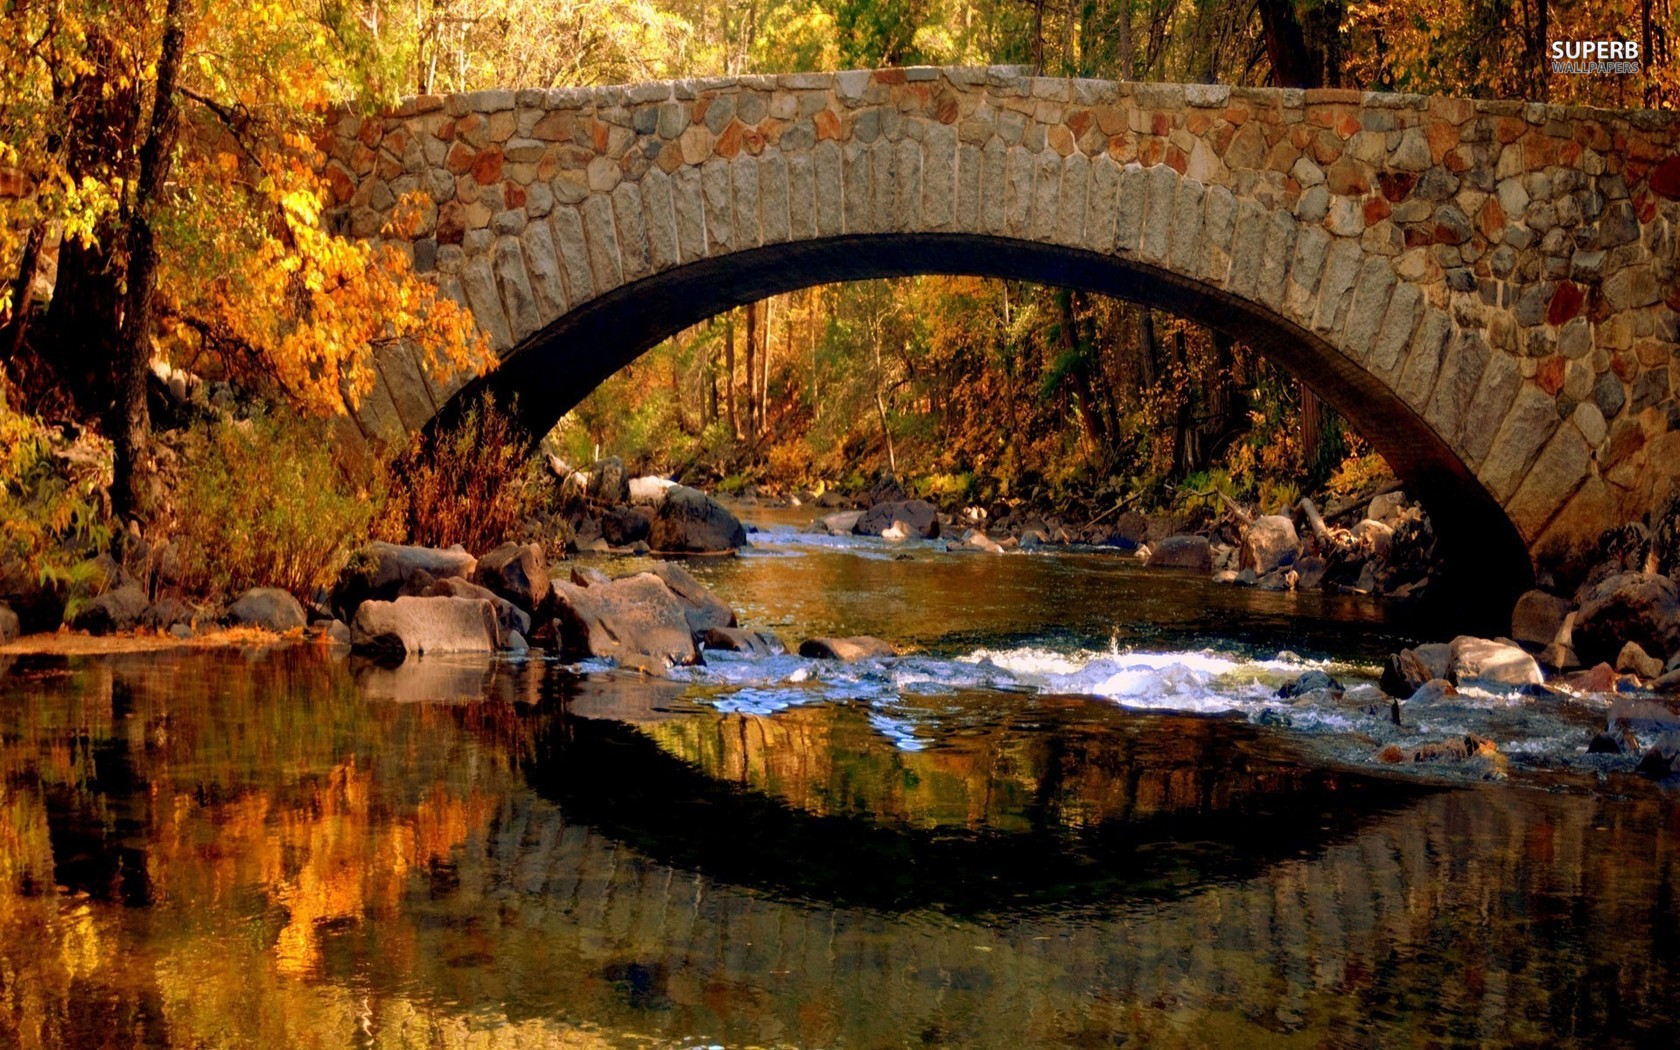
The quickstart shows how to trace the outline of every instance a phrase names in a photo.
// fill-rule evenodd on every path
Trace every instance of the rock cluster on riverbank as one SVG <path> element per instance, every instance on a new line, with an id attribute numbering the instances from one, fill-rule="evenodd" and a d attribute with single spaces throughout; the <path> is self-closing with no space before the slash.
<path id="1" fill-rule="evenodd" d="M 747 544 L 746 529 L 728 509 L 704 492 L 657 477 L 630 477 L 620 459 L 611 456 L 595 462 L 587 471 L 573 469 L 556 457 L 549 456 L 549 470 L 560 484 L 561 510 L 571 528 L 570 548 L 581 552 L 618 553 L 717 554 L 730 552 Z"/>

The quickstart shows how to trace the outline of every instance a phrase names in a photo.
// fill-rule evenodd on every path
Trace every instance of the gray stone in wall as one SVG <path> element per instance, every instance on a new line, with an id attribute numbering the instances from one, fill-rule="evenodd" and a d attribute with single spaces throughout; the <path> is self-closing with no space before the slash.
<path id="1" fill-rule="evenodd" d="M 848 146 L 845 151 L 844 184 L 844 210 L 845 232 L 849 234 L 868 232 L 874 228 L 874 215 L 871 186 L 872 179 L 870 149 L 853 144 Z"/>
<path id="2" fill-rule="evenodd" d="M 1290 316 L 1304 327 L 1309 326 L 1316 307 L 1316 293 L 1330 246 L 1331 236 L 1318 225 L 1302 225 L 1295 240 L 1293 257 L 1289 264 L 1289 277 L 1283 302 L 1284 308 Z"/>
<path id="3" fill-rule="evenodd" d="M 557 207 L 549 218 L 551 233 L 559 254 L 569 302 L 573 309 L 594 296 L 597 291 L 589 260 L 589 255 L 584 236 L 581 215 L 574 206 Z"/>
<path id="4" fill-rule="evenodd" d="M 932 123 L 924 132 L 922 143 L 922 167 L 919 230 L 939 230 L 948 228 L 953 224 L 958 193 L 958 147 L 956 127 Z"/>
<path id="5" fill-rule="evenodd" d="M 1560 423 L 1555 400 L 1537 387 L 1525 384 L 1518 391 L 1510 408 L 1505 414 L 1478 471 L 1479 478 L 1497 501 L 1508 500 Z"/>
<path id="6" fill-rule="evenodd" d="M 530 283 L 519 237 L 506 235 L 498 238 L 492 250 L 491 258 L 497 286 L 514 341 L 521 341 L 542 327 L 543 319 Z"/>
<path id="7" fill-rule="evenodd" d="M 509 321 L 506 316 L 489 258 L 483 255 L 475 255 L 467 261 L 461 272 L 461 282 L 471 310 L 479 326 L 487 335 L 493 349 L 503 353 L 515 342 Z"/>
<path id="8" fill-rule="evenodd" d="M 846 214 L 847 190 L 845 184 L 845 170 L 840 147 L 831 141 L 817 145 L 813 159 L 813 191 L 815 203 L 814 219 L 817 233 L 823 236 L 838 236 L 846 231 Z"/>
<path id="9" fill-rule="evenodd" d="M 1120 167 L 1105 154 L 1091 161 L 1084 236 L 1084 246 L 1095 252 L 1106 254 L 1114 250 L 1115 236 L 1115 221 L 1120 181 Z"/>
<path id="10" fill-rule="evenodd" d="M 1407 404 L 1420 413 L 1424 410 L 1434 386 L 1448 342 L 1453 334 L 1453 325 L 1449 316 L 1442 310 L 1426 306 L 1394 390 Z"/>
<path id="11" fill-rule="evenodd" d="M 785 158 L 787 191 L 788 237 L 794 241 L 803 241 L 818 235 L 817 212 L 813 158 L 808 154 L 793 154 Z M 837 207 L 839 203 L 838 194 L 834 200 Z"/>
<path id="12" fill-rule="evenodd" d="M 1367 366 L 1386 381 L 1392 383 L 1397 376 L 1416 325 L 1422 303 L 1422 295 L 1415 286 L 1408 282 L 1398 284 L 1392 294 L 1377 335 L 1366 358 Z"/>
<path id="13" fill-rule="evenodd" d="M 1114 251 L 1121 253 L 1137 253 L 1140 247 L 1149 188 L 1149 184 L 1145 169 L 1135 164 L 1128 164 L 1122 170 L 1120 175 L 1116 211 L 1116 225 Z"/>
<path id="14" fill-rule="evenodd" d="M 685 166 L 677 169 L 671 178 L 671 192 L 680 261 L 687 264 L 708 255 L 703 182 L 699 169 Z"/>
<path id="15" fill-rule="evenodd" d="M 1147 193 L 1143 221 L 1143 232 L 1139 247 L 1139 255 L 1144 261 L 1159 265 L 1166 265 L 1172 232 L 1174 199 L 1181 178 L 1172 168 L 1164 164 L 1158 164 L 1146 170 Z"/>
<path id="16" fill-rule="evenodd" d="M 1236 227 L 1233 238 L 1231 273 L 1227 283 L 1228 292 L 1241 297 L 1254 297 L 1261 270 L 1269 225 L 1267 213 L 1263 207 L 1251 199 L 1245 198 L 1238 202 Z"/>
<path id="17" fill-rule="evenodd" d="M 974 233 L 982 232 L 981 203 L 982 197 L 981 184 L 983 155 L 979 147 L 964 143 L 957 148 L 956 197 L 953 224 L 960 231 Z"/>
<path id="18" fill-rule="evenodd" d="M 591 269 L 603 293 L 616 289 L 625 282 L 617 242 L 615 223 L 610 199 L 605 194 L 594 194 L 580 206 Z"/>
<path id="19" fill-rule="evenodd" d="M 1034 156 L 1024 146 L 1009 147 L 1005 158 L 1006 166 L 1005 218 L 1004 232 L 1017 236 L 1029 235 L 1034 191 Z"/>
<path id="20" fill-rule="evenodd" d="M 648 244 L 649 267 L 655 272 L 676 266 L 680 260 L 676 218 L 672 195 L 671 178 L 656 167 L 643 176 L 640 191 L 643 209 L 643 222 Z"/>
<path id="21" fill-rule="evenodd" d="M 640 186 L 632 182 L 620 182 L 611 193 L 612 208 L 624 281 L 631 281 L 644 277 L 650 272 L 648 238 L 645 226 Z"/>
<path id="22" fill-rule="evenodd" d="M 1060 183 L 1060 204 L 1055 239 L 1060 243 L 1073 247 L 1082 247 L 1090 177 L 1090 163 L 1083 155 L 1075 153 L 1063 159 Z"/>
<path id="23" fill-rule="evenodd" d="M 766 244 L 787 242 L 790 234 L 789 181 L 787 162 L 781 153 L 767 152 L 758 162 L 758 181 L 760 196 L 762 227 L 762 240 Z"/>
<path id="24" fill-rule="evenodd" d="M 1007 207 L 1008 197 L 1007 162 L 1008 150 L 998 138 L 992 138 L 982 150 L 980 190 L 980 227 L 983 232 L 991 234 L 1001 234 L 1007 229 Z"/>
<path id="25" fill-rule="evenodd" d="M 1202 235 L 1203 239 L 1199 272 L 1202 277 L 1223 285 L 1228 277 L 1237 212 L 1236 197 L 1225 187 L 1216 185 L 1207 188 L 1204 198 L 1203 227 Z"/>
<path id="26" fill-rule="evenodd" d="M 1168 265 L 1177 273 L 1193 276 L 1197 274 L 1199 258 L 1201 254 L 1201 229 L 1205 191 L 1201 183 L 1188 179 L 1181 179 L 1174 200 L 1172 225 L 1168 254 Z"/>
<path id="27" fill-rule="evenodd" d="M 923 153 L 918 143 L 908 138 L 897 142 L 894 160 L 894 187 L 891 228 L 903 231 L 919 231 L 923 229 L 920 211 L 920 206 L 923 189 Z"/>
<path id="28" fill-rule="evenodd" d="M 568 309 L 558 253 L 554 245 L 550 227 L 544 222 L 532 222 L 521 235 L 522 245 L 533 292 L 536 298 L 540 316 L 547 322 L 558 318 Z"/>
<path id="29" fill-rule="evenodd" d="M 1477 388 L 1491 352 L 1479 332 L 1461 329 L 1454 337 L 1442 361 L 1424 416 L 1436 433 L 1451 442 L 1458 436 L 1460 424 Z"/>
<path id="30" fill-rule="evenodd" d="M 1295 252 L 1298 225 L 1287 212 L 1274 212 L 1265 226 L 1266 236 L 1255 286 L 1255 298 L 1274 311 L 1282 308 L 1286 285 L 1292 274 L 1290 262 Z"/>
<path id="31" fill-rule="evenodd" d="M 1313 327 L 1321 333 L 1328 333 L 1338 330 L 1345 319 L 1349 300 L 1354 286 L 1359 277 L 1363 253 L 1358 240 L 1337 237 L 1328 251 L 1317 295 L 1317 305 L 1313 315 Z"/>
<path id="32" fill-rule="evenodd" d="M 1351 359 L 1368 364 L 1395 288 L 1396 278 L 1392 268 L 1383 257 L 1371 257 L 1364 260 L 1348 312 L 1347 322 L 1341 348 Z"/>
<path id="33" fill-rule="evenodd" d="M 896 175 L 897 159 L 896 143 L 884 138 L 877 141 L 870 149 L 871 195 L 871 229 L 880 232 L 892 231 L 895 225 L 894 208 L 895 194 L 898 188 Z"/>
<path id="34" fill-rule="evenodd" d="M 378 441 L 393 449 L 402 447 L 408 441 L 409 433 L 405 428 L 381 373 L 376 368 L 373 382 L 370 389 L 364 393 L 355 411 L 364 432 L 369 439 Z"/>
<path id="35" fill-rule="evenodd" d="M 1590 466 L 1591 453 L 1584 439 L 1574 426 L 1560 426 L 1556 430 L 1521 482 L 1506 506 L 1507 513 L 1522 535 L 1536 537 L 1586 479 Z"/>
<path id="36" fill-rule="evenodd" d="M 1506 416 L 1523 382 L 1520 367 L 1515 359 L 1503 352 L 1491 351 L 1476 389 L 1459 425 L 1457 447 L 1465 461 L 1474 467 L 1485 460 L 1501 422 Z"/>
<path id="37" fill-rule="evenodd" d="M 412 432 L 419 430 L 436 414 L 436 408 L 427 389 L 417 355 L 417 348 L 407 339 L 382 349 L 375 357 L 376 367 L 383 378 L 394 408 L 405 431 Z"/>
<path id="38" fill-rule="evenodd" d="M 1046 150 L 1035 156 L 1034 171 L 1033 211 L 1030 229 L 1032 238 L 1039 243 L 1053 243 L 1057 235 L 1061 210 L 1060 193 L 1063 170 L 1062 158 L 1052 150 Z"/>
<path id="39" fill-rule="evenodd" d="M 730 162 L 730 175 L 733 209 L 734 249 L 741 250 L 756 247 L 763 243 L 763 227 L 760 204 L 757 161 L 749 155 L 743 153 Z"/>
<path id="40" fill-rule="evenodd" d="M 701 165 L 701 185 L 703 192 L 707 254 L 713 256 L 726 254 L 736 247 L 733 220 L 733 196 L 728 162 L 714 157 Z"/>

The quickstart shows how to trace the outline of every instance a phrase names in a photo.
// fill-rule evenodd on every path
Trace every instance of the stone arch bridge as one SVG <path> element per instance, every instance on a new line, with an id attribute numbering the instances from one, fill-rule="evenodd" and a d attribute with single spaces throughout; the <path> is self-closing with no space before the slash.
<path id="1" fill-rule="evenodd" d="M 1013 68 L 915 68 L 692 80 L 592 89 L 500 91 L 410 99 L 389 115 L 342 115 L 326 143 L 336 224 L 360 237 L 381 238 L 399 198 L 419 191 L 430 202 L 420 229 L 400 243 L 449 296 L 469 306 L 503 359 L 487 377 L 435 381 L 401 350 L 381 359 L 381 381 L 357 414 L 363 436 L 397 441 L 478 388 L 518 395 L 521 414 L 541 432 L 608 376 L 666 336 L 728 307 L 818 282 L 929 272 L 989 275 L 1069 285 L 1162 307 L 1241 337 L 1294 373 L 1353 422 L 1431 510 L 1441 539 L 1485 578 L 1517 583 L 1541 560 L 1579 549 L 1607 525 L 1644 515 L 1680 476 L 1680 157 L 1680 115 L 1336 90 L 1256 89 L 1038 78 Z"/>

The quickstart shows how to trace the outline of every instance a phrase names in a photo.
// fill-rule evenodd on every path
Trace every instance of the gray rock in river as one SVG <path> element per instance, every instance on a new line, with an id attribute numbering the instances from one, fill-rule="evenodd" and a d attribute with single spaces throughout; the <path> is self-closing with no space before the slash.
<path id="1" fill-rule="evenodd" d="M 854 532 L 861 535 L 882 535 L 897 525 L 902 524 L 905 538 L 937 538 L 940 534 L 940 525 L 936 508 L 925 501 L 916 499 L 876 503 L 865 511 L 853 527 Z"/>
<path id="2" fill-rule="evenodd" d="M 1315 668 L 1302 673 L 1279 688 L 1276 693 L 1279 698 L 1292 699 L 1312 693 L 1324 692 L 1339 696 L 1345 692 L 1343 685 L 1326 672 Z"/>
<path id="3" fill-rule="evenodd" d="M 1430 680 L 1447 678 L 1451 659 L 1451 646 L 1445 643 L 1428 643 L 1412 649 L 1403 649 L 1390 656 L 1381 678 L 1380 685 L 1384 692 L 1401 699 L 1409 698 L 1422 686 Z"/>
<path id="4" fill-rule="evenodd" d="M 661 561 L 652 571 L 665 585 L 681 604 L 691 632 L 696 637 L 702 637 L 712 628 L 733 628 L 737 622 L 735 611 L 678 564 Z"/>
<path id="5" fill-rule="evenodd" d="M 851 636 L 847 637 L 820 637 L 808 639 L 801 643 L 798 652 L 801 657 L 852 662 L 869 659 L 897 656 L 897 649 L 890 643 L 871 636 Z"/>
<path id="6" fill-rule="evenodd" d="M 595 462 L 589 470 L 586 491 L 587 497 L 599 504 L 615 505 L 629 502 L 631 497 L 628 474 L 622 460 L 615 456 L 609 456 Z"/>
<path id="7" fill-rule="evenodd" d="M 712 627 L 706 631 L 703 637 L 703 647 L 708 650 L 736 652 L 759 658 L 785 652 L 785 648 L 777 638 L 768 632 L 749 630 L 736 627 Z"/>
<path id="8" fill-rule="evenodd" d="M 1212 556 L 1211 546 L 1205 537 L 1192 535 L 1174 535 L 1163 538 L 1149 545 L 1149 556 L 1146 564 L 1151 567 L 1191 569 L 1205 573 L 1211 572 Z"/>
<path id="9" fill-rule="evenodd" d="M 495 607 L 499 627 L 503 637 L 513 633 L 529 634 L 533 617 L 522 608 L 486 587 L 455 577 L 446 577 L 435 581 L 425 588 L 421 597 L 450 597 L 488 601 Z"/>
<path id="10" fill-rule="evenodd" d="M 1543 683 L 1543 675 L 1537 662 L 1524 650 L 1514 644 L 1469 636 L 1458 636 L 1451 644 L 1447 678 L 1461 687 L 1469 685 L 1495 689 L 1510 689 Z"/>
<path id="11" fill-rule="evenodd" d="M 1573 648 L 1583 663 L 1613 662 L 1626 642 L 1636 642 L 1648 653 L 1656 653 L 1662 659 L 1680 649 L 1680 585 L 1667 577 L 1641 572 L 1617 573 L 1588 587 L 1583 595 L 1573 627 Z"/>
<path id="12" fill-rule="evenodd" d="M 258 628 L 278 633 L 307 626 L 307 618 L 303 607 L 291 593 L 279 588 L 258 587 L 249 589 L 229 606 L 226 615 L 227 622 L 235 625 Z"/>
<path id="13" fill-rule="evenodd" d="M 746 545 L 747 539 L 745 529 L 736 517 L 719 503 L 700 491 L 684 486 L 672 486 L 656 510 L 650 529 L 648 543 L 653 550 L 666 553 L 716 553 L 730 551 Z"/>
<path id="14" fill-rule="evenodd" d="M 486 553 L 479 559 L 472 577 L 474 582 L 524 610 L 535 612 L 549 592 L 549 575 L 541 546 L 535 543 L 521 544 L 505 543 Z"/>
<path id="15" fill-rule="evenodd" d="M 1526 592 L 1519 597 L 1512 611 L 1511 626 L 1511 639 L 1528 646 L 1542 649 L 1556 641 L 1571 607 L 1567 600 L 1542 590 L 1534 589 Z"/>
<path id="16" fill-rule="evenodd" d="M 559 648 L 568 659 L 591 657 L 611 658 L 629 666 L 655 668 L 700 663 L 684 604 L 657 575 L 642 573 L 585 587 L 557 580 L 552 584 L 550 600 Z"/>
<path id="17" fill-rule="evenodd" d="M 367 601 L 360 605 L 351 624 L 351 641 L 353 648 L 366 652 L 416 654 L 494 652 L 499 646 L 501 633 L 494 604 L 488 600 L 440 596 L 432 597 L 403 596 L 391 601 Z"/>
<path id="18" fill-rule="evenodd" d="M 809 531 L 816 533 L 838 536 L 852 534 L 863 515 L 862 511 L 842 511 L 824 516 L 814 521 Z"/>
<path id="19" fill-rule="evenodd" d="M 339 618 L 349 620 L 363 601 L 372 600 L 388 601 L 399 596 L 405 587 L 418 582 L 417 590 L 434 580 L 448 577 L 472 578 L 478 561 L 459 544 L 446 549 L 386 543 L 375 541 L 353 555 L 332 590 L 331 603 Z M 431 578 L 420 582 L 421 575 Z"/>
<path id="20" fill-rule="evenodd" d="M 134 629 L 139 624 L 148 604 L 146 593 L 139 583 L 130 580 L 89 600 L 75 615 L 70 625 L 75 629 L 85 630 L 92 634 L 101 635 Z"/>
<path id="21" fill-rule="evenodd" d="M 1299 540 L 1292 520 L 1282 515 L 1265 515 L 1255 519 L 1244 532 L 1239 558 L 1239 568 L 1252 568 L 1257 576 L 1263 577 L 1281 567 L 1293 564 L 1299 552 Z"/>

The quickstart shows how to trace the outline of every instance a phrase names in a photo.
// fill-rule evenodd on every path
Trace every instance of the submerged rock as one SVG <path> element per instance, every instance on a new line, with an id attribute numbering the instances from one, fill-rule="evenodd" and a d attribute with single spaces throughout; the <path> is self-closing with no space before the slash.
<path id="1" fill-rule="evenodd" d="M 1286 683 L 1277 690 L 1276 697 L 1289 699 L 1315 693 L 1327 693 L 1338 698 L 1346 691 L 1341 683 L 1322 670 L 1314 669 L 1303 672 L 1291 681 Z"/>
<path id="2" fill-rule="evenodd" d="M 1497 744 L 1476 734 L 1467 733 L 1461 736 L 1451 737 L 1443 740 L 1426 742 L 1411 748 L 1403 748 L 1397 745 L 1388 745 L 1377 755 L 1380 761 L 1393 764 L 1408 763 L 1461 763 L 1474 758 L 1493 758 L 1499 755 Z"/>
<path id="3" fill-rule="evenodd" d="M 1614 700 L 1608 713 L 1605 731 L 1596 735 L 1589 744 L 1589 753 L 1637 753 L 1652 746 L 1665 734 L 1680 733 L 1680 716 L 1666 705 L 1646 700 L 1625 697 Z"/>
<path id="4" fill-rule="evenodd" d="M 472 575 L 472 581 L 524 610 L 535 611 L 547 595 L 549 588 L 549 575 L 541 546 L 534 543 L 525 544 L 505 543 L 488 552 L 480 558 Z"/>
<path id="5" fill-rule="evenodd" d="M 749 630 L 733 627 L 712 627 L 705 632 L 702 642 L 704 649 L 742 653 L 755 657 L 764 657 L 785 652 L 785 648 L 776 637 L 768 632 Z"/>
<path id="6" fill-rule="evenodd" d="M 871 636 L 851 636 L 847 637 L 820 637 L 808 639 L 801 643 L 798 652 L 801 657 L 852 662 L 869 659 L 897 656 L 897 650 L 892 644 Z"/>
<path id="7" fill-rule="evenodd" d="M 495 606 L 488 600 L 438 596 L 434 597 L 403 596 L 391 601 L 367 601 L 360 605 L 351 624 L 351 643 L 354 649 L 372 652 L 414 654 L 431 653 L 493 652 L 499 647 L 500 633 Z"/>
<path id="8" fill-rule="evenodd" d="M 1165 537 L 1149 546 L 1146 564 L 1150 567 L 1177 568 L 1191 569 L 1206 573 L 1211 571 L 1212 561 L 1211 547 L 1206 537 L 1190 535 L 1176 535 Z"/>
<path id="9" fill-rule="evenodd" d="M 1406 707 L 1435 705 L 1448 700 L 1456 700 L 1459 695 L 1457 688 L 1443 677 L 1424 682 L 1406 701 Z"/>
<path id="10" fill-rule="evenodd" d="M 557 641 L 566 658 L 600 657 L 614 659 L 623 664 L 653 669 L 697 663 L 700 659 L 683 603 L 660 578 L 649 572 L 582 587 L 557 580 L 551 586 L 551 598 Z"/>
<path id="11" fill-rule="evenodd" d="M 669 553 L 713 553 L 734 550 L 747 544 L 746 532 L 739 520 L 718 502 L 700 491 L 684 486 L 672 486 L 657 508 L 649 532 L 648 543 L 652 550 Z"/>
<path id="12" fill-rule="evenodd" d="M 227 621 L 235 625 L 259 628 L 279 633 L 306 627 L 307 619 L 303 607 L 291 593 L 279 588 L 252 588 L 239 597 L 227 610 Z"/>

